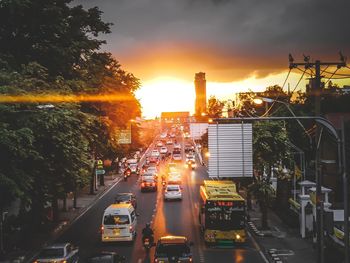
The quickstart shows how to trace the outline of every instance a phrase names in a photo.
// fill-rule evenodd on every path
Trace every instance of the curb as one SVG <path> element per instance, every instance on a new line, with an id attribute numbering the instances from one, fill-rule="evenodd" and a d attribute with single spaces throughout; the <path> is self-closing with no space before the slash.
<path id="1" fill-rule="evenodd" d="M 278 250 L 275 249 L 270 249 L 269 248 L 268 253 L 273 263 L 283 263 L 283 262 L 275 252 Z"/>
<path id="2" fill-rule="evenodd" d="M 259 230 L 257 228 L 253 222 L 252 221 L 248 221 L 247 223 L 248 225 L 255 235 L 262 237 L 267 236 Z"/>
<path id="3" fill-rule="evenodd" d="M 120 174 L 117 174 L 117 176 L 113 181 L 113 183 L 109 185 L 102 191 L 96 194 L 94 200 L 87 206 L 81 209 L 82 210 L 77 213 L 78 214 L 66 223 L 65 222 L 64 226 L 55 233 L 55 230 L 52 231 L 53 236 L 47 240 L 42 244 L 41 248 L 36 251 L 30 255 L 29 254 L 25 255 L 25 259 L 27 259 L 26 262 L 31 262 L 37 256 L 41 249 L 51 243 L 62 235 L 83 215 L 100 200 L 100 197 L 106 192 L 112 188 L 121 181 L 122 178 Z"/>

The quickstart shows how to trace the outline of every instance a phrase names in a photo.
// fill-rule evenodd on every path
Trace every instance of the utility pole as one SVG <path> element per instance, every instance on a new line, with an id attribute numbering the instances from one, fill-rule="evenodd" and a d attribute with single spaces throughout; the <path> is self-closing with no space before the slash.
<path id="1" fill-rule="evenodd" d="M 320 133 L 318 126 L 316 126 L 316 133 L 315 140 L 316 144 L 315 165 L 316 187 L 316 212 L 317 254 L 317 263 L 324 263 L 324 236 L 323 223 L 324 201 L 322 195 L 322 176 L 320 164 Z M 310 62 L 310 56 L 304 56 L 304 62 L 299 63 L 295 63 L 293 58 L 291 54 L 289 54 L 289 65 L 290 69 L 296 68 L 299 66 L 304 66 L 305 70 L 311 68 L 315 68 L 315 76 L 312 82 L 312 93 L 314 97 L 315 101 L 315 116 L 318 117 L 321 115 L 321 96 L 323 87 L 321 81 L 322 78 L 321 73 L 321 66 L 342 68 L 346 66 L 346 59 L 339 51 L 340 57 L 340 62 L 321 62 L 319 59 L 314 62 Z M 348 254 L 347 250 L 349 249 L 348 242 L 345 242 L 345 263 L 349 263 Z M 344 223 L 348 225 L 348 215 L 345 215 L 345 211 L 349 210 L 344 208 Z M 344 235 L 347 239 L 349 235 L 348 231 L 344 231 Z M 347 202 L 344 199 L 344 206 Z"/>

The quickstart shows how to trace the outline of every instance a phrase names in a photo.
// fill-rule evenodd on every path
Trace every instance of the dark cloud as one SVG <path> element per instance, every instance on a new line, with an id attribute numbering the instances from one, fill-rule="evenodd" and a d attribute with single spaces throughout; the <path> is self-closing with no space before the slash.
<path id="1" fill-rule="evenodd" d="M 338 59 L 337 53 L 340 49 L 346 54 L 350 55 L 350 25 L 349 20 L 350 0 L 291 0 L 287 1 L 275 0 L 124 0 L 97 0 L 83 1 L 74 1 L 85 6 L 99 6 L 104 13 L 103 17 L 106 21 L 114 23 L 112 35 L 106 36 L 108 44 L 105 48 L 115 54 L 118 59 L 132 71 L 137 68 L 137 70 L 154 71 L 151 75 L 156 74 L 157 68 L 164 64 L 163 68 L 170 71 L 168 75 L 176 71 L 182 62 L 187 71 L 189 66 L 196 67 L 190 73 L 200 70 L 210 70 L 216 73 L 211 76 L 224 80 L 232 80 L 245 77 L 253 73 L 261 76 L 287 68 L 288 64 L 287 56 L 290 51 L 299 57 L 303 53 L 310 54 L 313 58 L 328 59 Z M 167 59 L 176 60 L 177 56 L 181 61 L 173 61 L 176 66 L 172 67 Z M 154 64 L 154 69 L 150 68 L 146 69 L 150 64 Z"/>

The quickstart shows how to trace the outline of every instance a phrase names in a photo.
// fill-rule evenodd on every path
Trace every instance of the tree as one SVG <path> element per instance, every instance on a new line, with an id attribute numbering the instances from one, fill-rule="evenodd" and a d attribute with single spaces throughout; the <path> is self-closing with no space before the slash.
<path id="1" fill-rule="evenodd" d="M 41 110 L 36 107 L 39 103 L 0 104 L 0 155 L 8 157 L 0 159 L 0 208 L 8 207 L 14 199 L 21 199 L 23 218 L 27 218 L 34 224 L 26 224 L 33 227 L 38 226 L 46 220 L 45 207 L 52 203 L 55 220 L 58 216 L 57 199 L 65 199 L 66 193 L 77 190 L 88 183 L 93 170 L 94 155 L 110 156 L 117 153 L 122 147 L 112 141 L 115 128 L 122 127 L 131 119 L 140 115 L 140 105 L 134 94 L 139 86 L 139 80 L 130 73 L 124 71 L 110 53 L 98 51 L 103 41 L 97 38 L 101 34 L 108 33 L 110 24 L 101 21 L 101 12 L 96 8 L 84 10 L 82 6 L 72 6 L 70 0 L 55 1 L 33 0 L 21 1 L 5 0 L 0 3 L 0 95 L 22 95 L 32 98 L 38 95 L 73 95 L 96 96 L 97 100 L 89 103 L 76 102 L 72 103 L 56 104 L 53 110 Z M 119 100 L 107 100 L 114 97 L 122 98 Z M 139 139 L 136 132 L 135 140 Z"/>
<path id="2" fill-rule="evenodd" d="M 225 102 L 218 100 L 215 96 L 211 96 L 208 101 L 208 116 L 211 118 L 218 118 L 222 117 L 223 109 L 225 105 Z"/>
<path id="3" fill-rule="evenodd" d="M 262 214 L 261 221 L 261 225 L 262 229 L 267 229 L 269 228 L 268 223 L 268 210 L 271 199 L 271 196 L 273 193 L 270 183 L 266 178 L 261 177 L 257 177 L 255 182 L 252 184 L 248 186 L 248 192 L 249 194 L 253 194 L 256 198 Z"/>
<path id="4" fill-rule="evenodd" d="M 264 229 L 268 228 L 267 218 L 268 216 L 268 208 L 270 204 L 271 196 L 275 193 L 270 184 L 270 180 L 272 169 L 273 167 L 278 166 L 289 165 L 291 161 L 290 146 L 289 148 L 287 132 L 284 130 L 283 122 L 270 121 L 272 122 L 258 122 L 254 124 L 253 133 L 253 148 L 254 150 L 253 155 L 254 169 L 257 175 L 253 184 L 248 187 L 248 191 L 257 198 L 262 215 L 262 228 Z M 263 176 L 265 171 L 267 171 L 267 177 Z"/>

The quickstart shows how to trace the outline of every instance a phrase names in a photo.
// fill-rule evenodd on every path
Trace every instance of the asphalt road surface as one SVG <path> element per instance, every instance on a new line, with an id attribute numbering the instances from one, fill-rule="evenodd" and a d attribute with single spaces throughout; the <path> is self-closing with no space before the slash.
<path id="1" fill-rule="evenodd" d="M 142 230 L 147 222 L 152 222 L 152 227 L 155 231 L 155 242 L 159 237 L 171 234 L 187 236 L 194 244 L 192 248 L 193 258 L 193 262 L 239 262 L 250 262 L 254 263 L 265 262 L 260 254 L 259 249 L 254 241 L 250 236 L 245 245 L 228 248 L 209 248 L 205 246 L 199 229 L 198 216 L 199 187 L 204 179 L 208 178 L 207 170 L 205 166 L 198 166 L 194 171 L 184 169 L 183 174 L 183 201 L 164 201 L 160 178 L 158 184 L 158 192 L 149 192 L 141 193 L 139 179 L 136 175 L 132 175 L 127 182 L 122 181 L 118 182 L 107 192 L 84 214 L 77 220 L 70 227 L 56 242 L 71 242 L 79 247 L 81 261 L 85 263 L 84 259 L 98 251 L 114 251 L 126 257 L 126 262 L 153 262 L 154 247 L 152 248 L 148 256 L 142 246 Z M 137 211 L 138 215 L 137 237 L 134 242 L 113 243 L 109 244 L 102 244 L 100 240 L 100 227 L 104 210 L 113 202 L 115 194 L 119 192 L 133 192 L 137 198 Z M 181 138 L 177 138 L 182 145 L 183 150 L 184 142 Z M 162 163 L 160 169 L 165 168 Z"/>

